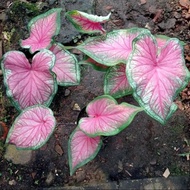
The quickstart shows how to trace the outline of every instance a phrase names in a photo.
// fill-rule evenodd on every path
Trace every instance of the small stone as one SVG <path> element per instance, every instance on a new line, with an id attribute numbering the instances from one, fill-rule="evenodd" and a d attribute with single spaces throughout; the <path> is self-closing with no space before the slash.
<path id="1" fill-rule="evenodd" d="M 181 18 L 181 14 L 178 12 L 174 12 L 174 17 L 177 19 Z"/>
<path id="2" fill-rule="evenodd" d="M 7 183 L 12 186 L 16 185 L 16 181 L 15 180 L 11 180 Z"/>
<path id="3" fill-rule="evenodd" d="M 66 97 L 70 95 L 70 90 L 68 89 L 66 89 L 64 95 L 65 97 L 66 95 Z"/>
<path id="4" fill-rule="evenodd" d="M 53 184 L 52 183 L 55 177 L 53 173 L 51 172 L 49 172 L 45 181 L 47 185 Z"/>
<path id="5" fill-rule="evenodd" d="M 9 144 L 6 149 L 5 156 L 4 154 L 5 159 L 9 160 L 7 161 L 11 161 L 15 164 L 19 164 L 24 165 L 29 163 L 32 159 L 33 156 L 32 152 L 33 154 L 32 150 L 18 150 L 15 145 L 13 145 Z"/>
<path id="6" fill-rule="evenodd" d="M 49 0 L 49 5 L 53 5 L 54 4 L 56 0 Z"/>
<path id="7" fill-rule="evenodd" d="M 154 159 L 150 161 L 150 165 L 156 165 L 157 162 L 156 159 Z"/>
<path id="8" fill-rule="evenodd" d="M 80 107 L 76 102 L 73 107 L 73 110 L 76 111 L 81 111 L 81 108 Z"/>
<path id="9" fill-rule="evenodd" d="M 6 14 L 7 13 L 3 12 L 1 13 L 0 14 L 0 21 L 4 22 L 7 18 Z"/>
<path id="10" fill-rule="evenodd" d="M 167 168 L 163 174 L 163 175 L 166 179 L 170 174 L 170 172 L 168 168 Z"/>
<path id="11" fill-rule="evenodd" d="M 174 18 L 170 18 L 172 19 L 168 19 L 167 22 L 164 22 L 164 21 L 159 24 L 158 26 L 163 29 L 169 29 L 174 28 L 176 23 L 176 19 Z"/>

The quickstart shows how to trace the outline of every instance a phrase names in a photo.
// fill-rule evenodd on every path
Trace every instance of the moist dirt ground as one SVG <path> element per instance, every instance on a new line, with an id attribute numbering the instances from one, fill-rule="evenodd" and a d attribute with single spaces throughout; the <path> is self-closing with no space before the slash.
<path id="1" fill-rule="evenodd" d="M 169 176 L 186 176 L 190 175 L 190 163 L 189 156 L 180 156 L 179 154 L 190 153 L 190 84 L 183 90 L 175 101 L 179 108 L 164 127 L 149 117 L 146 113 L 139 113 L 128 127 L 117 135 L 110 137 L 103 137 L 103 145 L 96 158 L 84 166 L 80 168 L 71 176 L 69 175 L 68 154 L 68 140 L 71 133 L 77 126 L 77 121 L 83 113 L 85 106 L 97 96 L 103 94 L 103 81 L 104 73 L 94 70 L 89 66 L 81 66 L 81 73 L 82 76 L 80 85 L 73 87 L 59 87 L 58 92 L 53 101 L 50 107 L 54 112 L 57 122 L 56 130 L 46 145 L 38 150 L 30 152 L 28 163 L 19 162 L 19 157 L 13 149 L 9 150 L 5 144 L 6 129 L 9 129 L 18 113 L 7 98 L 3 81 L 3 77 L 0 72 L 0 125 L 1 129 L 0 154 L 0 189 L 34 189 L 46 187 L 71 186 L 86 186 L 84 185 L 103 183 L 109 181 L 118 181 L 128 179 L 140 179 L 156 177 L 162 177 L 166 170 L 170 172 Z M 176 37 L 186 43 L 184 47 L 184 54 L 187 66 L 189 69 L 190 57 L 190 1 L 180 0 L 139 0 L 135 1 L 131 0 L 82 0 L 84 1 L 76 0 L 22 0 L 16 1 L 1 0 L 0 5 L 0 57 L 6 52 L 13 49 L 20 50 L 19 43 L 19 39 L 25 39 L 29 33 L 26 25 L 31 18 L 54 7 L 59 7 L 63 8 L 63 17 L 64 12 L 75 9 L 104 16 L 110 12 L 112 13 L 110 21 L 103 26 L 109 31 L 133 27 L 138 27 L 147 28 L 154 34 L 162 34 L 171 37 Z M 80 34 L 63 18 L 61 32 L 57 38 L 62 44 L 73 45 L 81 42 L 88 36 Z M 127 102 L 131 104 L 137 105 L 132 96 L 128 96 L 118 99 L 118 102 Z M 5 157 L 8 154 L 12 154 L 12 157 L 18 157 L 16 164 L 14 159 Z M 82 56 L 80 52 L 74 51 L 79 60 Z"/>

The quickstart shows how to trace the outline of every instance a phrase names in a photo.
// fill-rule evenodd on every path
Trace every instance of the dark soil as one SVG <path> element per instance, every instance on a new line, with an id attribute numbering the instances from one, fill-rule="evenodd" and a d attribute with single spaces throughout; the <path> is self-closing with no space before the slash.
<path id="1" fill-rule="evenodd" d="M 30 163 L 23 165 L 18 165 L 6 160 L 4 156 L 6 149 L 3 138 L 0 142 L 0 185 L 1 189 L 23 189 L 43 187 L 48 187 L 69 186 L 76 185 L 81 186 L 94 183 L 98 183 L 110 181 L 119 181 L 125 179 L 138 179 L 163 176 L 164 171 L 168 168 L 171 176 L 175 176 L 190 175 L 190 162 L 187 157 L 178 156 L 182 153 L 190 152 L 190 121 L 190 84 L 185 88 L 176 101 L 179 108 L 165 126 L 160 125 L 159 123 L 153 120 L 145 113 L 139 113 L 129 127 L 116 136 L 103 138 L 103 146 L 95 159 L 76 171 L 73 176 L 69 176 L 68 156 L 67 149 L 69 136 L 76 126 L 80 111 L 76 109 L 76 104 L 81 109 L 85 107 L 92 99 L 99 95 L 103 95 L 103 77 L 104 73 L 96 71 L 87 66 L 81 68 L 82 76 L 81 84 L 79 86 L 66 88 L 60 87 L 50 107 L 54 112 L 57 122 L 56 130 L 46 145 L 38 150 L 33 151 L 33 158 Z M 75 9 L 91 12 L 101 15 L 106 15 L 110 12 L 112 12 L 111 20 L 105 24 L 105 28 L 109 31 L 116 29 L 128 28 L 136 26 L 150 29 L 153 34 L 161 34 L 178 38 L 186 43 L 185 48 L 185 57 L 187 66 L 189 69 L 190 59 L 190 34 L 189 30 L 190 22 L 190 2 L 188 6 L 181 3 L 177 0 L 140 0 L 136 1 L 130 0 L 119 0 L 121 1 L 109 0 L 82 1 L 76 0 L 72 1 L 40 0 L 27 0 L 35 6 L 26 7 L 24 3 L 19 8 L 20 11 L 16 12 L 13 8 L 14 4 L 13 1 L 1 0 L 0 5 L 0 55 L 11 49 L 19 49 L 18 39 L 24 39 L 28 34 L 26 24 L 32 17 L 53 7 L 62 7 L 64 11 Z M 0 74 L 0 121 L 6 124 L 9 128 L 14 120 L 18 113 L 6 97 L 5 88 L 3 84 L 3 78 Z M 61 43 L 73 44 L 78 43 L 87 36 L 80 35 L 64 20 L 62 31 L 58 39 Z M 137 105 L 131 95 L 123 98 L 118 99 L 118 102 L 127 102 L 131 104 Z M 26 3 L 26 0 L 15 1 L 18 2 Z M 90 8 L 90 2 L 94 5 Z M 80 53 L 76 56 L 80 58 Z"/>

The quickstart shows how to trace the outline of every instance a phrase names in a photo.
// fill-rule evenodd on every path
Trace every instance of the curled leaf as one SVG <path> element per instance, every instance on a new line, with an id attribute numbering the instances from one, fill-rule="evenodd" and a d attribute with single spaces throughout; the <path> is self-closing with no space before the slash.
<path id="1" fill-rule="evenodd" d="M 164 124 L 167 120 L 177 108 L 177 107 L 173 102 L 174 99 L 178 94 L 188 83 L 190 76 L 189 72 L 185 65 L 185 61 L 183 55 L 183 49 L 178 39 L 173 38 L 167 41 L 165 45 L 161 48 L 157 45 L 156 40 L 152 35 L 142 34 L 134 40 L 134 49 L 127 64 L 127 69 L 126 69 L 129 82 L 132 87 L 134 91 L 134 97 L 150 116 L 157 120 L 161 123 Z"/>
<path id="2" fill-rule="evenodd" d="M 60 29 L 60 13 L 62 9 L 60 8 L 54 8 L 45 13 L 38 16 L 34 18 L 29 22 L 28 26 L 30 33 L 30 37 L 24 40 L 21 40 L 21 43 L 20 43 L 23 48 L 30 48 L 30 52 L 33 53 L 38 50 L 50 47 L 51 43 L 52 37 L 58 34 Z"/>
<path id="3" fill-rule="evenodd" d="M 55 65 L 54 66 L 52 70 L 55 74 L 56 74 L 57 78 L 58 85 L 65 86 L 69 86 L 78 85 L 80 81 L 80 73 L 79 66 L 77 60 L 74 55 L 69 52 L 66 50 L 64 50 L 64 46 L 60 45 L 62 44 L 56 43 L 58 44 L 53 44 L 49 50 L 53 52 L 56 57 Z"/>
<path id="4" fill-rule="evenodd" d="M 92 66 L 95 70 L 104 72 L 108 70 L 109 67 L 104 65 L 97 62 L 91 58 L 87 56 L 83 59 L 85 60 L 80 61 L 79 64 L 86 64 Z"/>
<path id="5" fill-rule="evenodd" d="M 101 25 L 101 23 L 104 23 L 109 20 L 111 13 L 106 16 L 98 16 L 94 15 L 79 11 L 75 10 L 71 10 L 73 11 L 68 11 L 66 14 L 66 16 L 73 25 L 79 32 L 86 33 L 95 33 L 100 32 L 104 33 L 105 31 Z"/>
<path id="6" fill-rule="evenodd" d="M 32 149 L 34 150 L 39 148 L 45 144 L 48 140 L 53 132 L 54 129 L 56 125 L 56 122 L 52 111 L 48 108 L 44 106 L 40 105 L 36 105 L 27 108 L 21 112 L 14 122 L 10 130 L 9 131 L 8 136 L 6 140 L 6 143 L 11 143 L 15 144 L 17 148 L 26 149 Z"/>
<path id="7" fill-rule="evenodd" d="M 91 102 L 87 105 L 86 111 L 89 117 L 85 117 L 80 119 L 79 122 L 79 128 L 88 135 L 92 137 L 98 136 L 101 135 L 107 136 L 116 135 L 130 124 L 137 113 L 143 110 L 139 107 L 137 107 L 126 103 L 122 103 L 118 105 L 116 100 L 110 96 L 106 95 L 104 95 L 96 98 Z"/>
<path id="8" fill-rule="evenodd" d="M 71 135 L 69 140 L 68 149 L 69 162 L 70 170 L 70 175 L 72 175 L 75 171 L 78 168 L 84 165 L 90 161 L 96 156 L 100 149 L 102 144 L 101 138 L 100 136 L 96 137 L 93 138 L 88 136 L 78 128 L 76 128 Z"/>
<path id="9" fill-rule="evenodd" d="M 16 51 L 12 51 L 8 52 L 3 56 L 2 65 L 3 72 L 4 76 L 4 82 L 7 88 L 6 90 L 8 97 L 10 97 L 14 104 L 17 109 L 20 110 L 24 109 L 27 107 L 37 104 L 41 104 L 49 106 L 57 90 L 57 84 L 54 76 L 51 71 L 55 61 L 55 57 L 51 51 L 45 49 L 35 54 L 32 60 L 32 64 L 30 64 L 28 60 L 22 52 Z"/>

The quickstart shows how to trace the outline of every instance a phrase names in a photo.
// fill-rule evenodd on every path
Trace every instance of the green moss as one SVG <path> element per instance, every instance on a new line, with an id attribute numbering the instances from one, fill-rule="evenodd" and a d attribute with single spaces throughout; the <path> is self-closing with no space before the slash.
<path id="1" fill-rule="evenodd" d="M 24 16 L 26 19 L 26 17 L 30 17 L 31 18 L 37 16 L 40 12 L 40 11 L 37 6 L 33 3 L 24 2 L 16 1 L 15 1 L 11 7 L 9 12 L 8 15 L 9 19 L 10 19 L 14 21 L 18 22 L 18 20 L 22 20 Z"/>
<path id="2" fill-rule="evenodd" d="M 175 176 L 179 176 L 186 175 L 188 174 L 184 171 L 183 170 L 182 168 L 178 166 L 173 164 L 169 169 L 171 174 L 171 175 Z"/>

